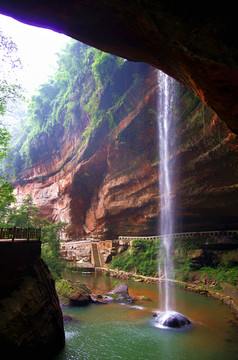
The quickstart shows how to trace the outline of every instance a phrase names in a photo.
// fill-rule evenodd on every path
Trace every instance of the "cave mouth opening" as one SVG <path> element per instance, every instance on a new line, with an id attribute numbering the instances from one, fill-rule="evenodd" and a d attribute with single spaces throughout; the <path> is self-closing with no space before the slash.
<path id="1" fill-rule="evenodd" d="M 7 15 L 34 26 L 51 29 L 106 52 L 134 61 L 145 62 L 161 70 L 178 81 L 189 90 L 202 99 L 228 126 L 232 132 L 238 134 L 238 109 L 237 105 L 238 87 L 237 61 L 238 57 L 237 36 L 237 20 L 231 7 L 218 6 L 205 10 L 201 7 L 194 10 L 188 1 L 182 3 L 166 2 L 159 0 L 153 3 L 141 2 L 135 8 L 133 0 L 126 3 L 98 1 L 95 7 L 88 0 L 76 5 L 74 0 L 60 2 L 56 8 L 53 1 L 43 1 L 40 7 L 35 3 L 24 0 L 19 3 L 14 0 L 2 0 L 0 7 L 0 13 Z"/>

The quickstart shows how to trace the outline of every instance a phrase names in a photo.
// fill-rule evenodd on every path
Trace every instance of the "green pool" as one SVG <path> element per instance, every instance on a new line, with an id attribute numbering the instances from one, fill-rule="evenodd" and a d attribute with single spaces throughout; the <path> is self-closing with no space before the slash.
<path id="1" fill-rule="evenodd" d="M 129 293 L 133 296 L 145 296 L 152 300 L 138 301 L 132 305 L 111 304 L 103 305 L 92 305 L 80 308 L 70 307 L 62 310 L 78 320 L 65 325 L 66 345 L 64 349 L 55 359 L 60 360 L 79 359 L 102 360 L 106 359 L 143 360 L 238 360 L 238 325 L 231 310 L 226 306 L 216 301 L 203 296 L 183 291 L 179 289 L 172 289 L 176 300 L 176 310 L 189 318 L 193 323 L 192 328 L 182 331 L 160 329 L 154 326 L 153 311 L 158 310 L 159 291 L 155 285 L 126 281 L 129 287 Z M 108 277 L 90 275 L 88 276 L 65 274 L 66 278 L 76 277 L 89 286 L 95 294 L 105 294 L 116 280 Z"/>

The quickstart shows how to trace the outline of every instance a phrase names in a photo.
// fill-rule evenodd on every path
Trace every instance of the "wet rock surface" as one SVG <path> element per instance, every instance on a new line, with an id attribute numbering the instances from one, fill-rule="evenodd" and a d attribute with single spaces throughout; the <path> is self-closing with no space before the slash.
<path id="1" fill-rule="evenodd" d="M 128 303 L 132 303 L 132 300 L 128 292 L 128 286 L 125 284 L 118 284 L 108 293 L 103 297 L 103 301 L 106 302 L 113 302 L 113 301 L 117 302 Z"/>
<path id="2" fill-rule="evenodd" d="M 191 325 L 191 321 L 183 315 L 179 313 L 173 311 L 169 311 L 164 313 L 159 314 L 156 318 L 156 324 L 157 322 L 159 326 L 166 328 L 183 328 L 188 326 Z"/>

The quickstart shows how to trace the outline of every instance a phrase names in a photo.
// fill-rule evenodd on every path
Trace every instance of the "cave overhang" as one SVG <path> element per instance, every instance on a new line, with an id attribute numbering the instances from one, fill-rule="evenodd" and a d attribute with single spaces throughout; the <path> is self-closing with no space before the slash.
<path id="1" fill-rule="evenodd" d="M 216 3 L 215 7 L 205 7 L 200 3 L 196 6 L 189 0 L 182 1 L 144 0 L 139 1 L 131 0 L 59 0 L 43 0 L 39 2 L 32 0 L 3 0 L 0 4 L 0 13 L 10 16 L 25 23 L 55 30 L 101 50 L 135 61 L 146 62 L 170 75 L 203 100 L 208 106 L 214 110 L 233 132 L 238 133 L 238 52 L 236 11 L 233 6 L 224 7 L 224 3 Z"/>

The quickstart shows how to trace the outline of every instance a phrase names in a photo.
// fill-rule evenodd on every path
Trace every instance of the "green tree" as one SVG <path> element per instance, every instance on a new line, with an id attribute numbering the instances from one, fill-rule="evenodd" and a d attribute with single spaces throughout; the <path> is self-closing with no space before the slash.
<path id="1" fill-rule="evenodd" d="M 42 228 L 42 235 L 41 237 L 43 245 L 42 248 L 42 257 L 49 267 L 51 272 L 56 279 L 61 277 L 61 272 L 64 266 L 60 260 L 60 236 L 61 232 L 65 229 L 66 225 L 66 223 L 62 223 L 61 221 L 57 221 L 59 222 L 53 224 L 49 222 L 49 224 L 43 227 Z"/>
<path id="2" fill-rule="evenodd" d="M 8 226 L 17 227 L 32 227 L 41 225 L 42 220 L 40 220 L 38 216 L 41 212 L 40 209 L 33 204 L 32 196 L 28 194 L 23 201 L 23 203 L 20 207 L 14 206 L 11 210 L 6 222 Z"/>
<path id="3" fill-rule="evenodd" d="M 9 210 L 7 218 L 5 215 L 5 225 L 12 227 L 41 227 L 41 240 L 43 244 L 42 249 L 42 257 L 48 265 L 52 274 L 55 278 L 59 278 L 63 267 L 62 263 L 60 261 L 60 234 L 65 228 L 67 224 L 60 221 L 53 223 L 44 218 L 41 218 L 41 211 L 33 202 L 32 196 L 28 194 L 23 201 L 23 204 L 19 207 L 16 205 Z"/>
<path id="4" fill-rule="evenodd" d="M 21 62 L 18 56 L 17 51 L 17 47 L 15 43 L 8 37 L 4 36 L 0 28 L 0 55 L 1 59 L 0 66 L 0 115 L 2 116 L 6 113 L 7 107 L 10 102 L 14 102 L 18 100 L 23 98 L 21 85 L 17 84 L 17 80 L 14 77 L 14 72 L 13 70 L 21 68 Z"/>
<path id="5" fill-rule="evenodd" d="M 0 178 L 0 224 L 1 226 L 5 226 L 6 224 L 6 219 L 10 212 L 12 211 L 11 206 L 15 201 L 15 197 L 13 194 L 13 188 L 8 181 L 4 180 L 4 178 Z"/>
<path id="6" fill-rule="evenodd" d="M 1 119 L 5 114 L 7 110 L 9 104 L 15 101 L 20 98 L 23 98 L 21 86 L 16 83 L 13 77 L 13 69 L 21 67 L 20 61 L 17 55 L 17 47 L 15 43 L 9 38 L 3 35 L 2 31 L 0 29 L 0 54 L 1 58 L 0 67 L 0 162 L 1 162 L 8 158 L 10 136 L 9 132 L 4 125 Z M 13 194 L 13 188 L 7 179 L 7 175 L 3 171 L 0 175 L 0 220 L 2 223 L 5 219 L 9 210 L 11 203 L 14 202 L 15 198 Z"/>
<path id="7" fill-rule="evenodd" d="M 42 241 L 44 244 L 42 255 L 57 278 L 60 274 L 60 270 L 62 266 L 59 260 L 59 241 L 60 233 L 66 224 L 59 222 L 54 224 L 47 220 L 41 218 L 41 211 L 33 202 L 32 196 L 28 194 L 23 201 L 22 206 L 17 206 L 15 197 L 13 194 L 13 188 L 7 179 L 7 175 L 3 173 L 0 176 L 0 220 L 1 226 L 18 227 L 42 227 Z M 17 84 L 12 75 L 13 69 L 21 67 L 21 63 L 17 55 L 17 47 L 11 39 L 3 35 L 0 29 L 0 54 L 1 58 L 0 67 L 0 162 L 9 157 L 8 155 L 9 149 L 10 134 L 4 125 L 1 119 L 6 113 L 8 109 L 8 105 L 23 98 L 21 86 Z M 37 126 L 38 130 L 50 117 L 51 104 L 58 92 L 58 87 L 54 85 L 54 81 L 50 80 L 48 84 L 43 84 L 39 89 L 39 94 L 36 98 L 29 111 L 30 117 L 29 125 L 33 127 Z"/>

